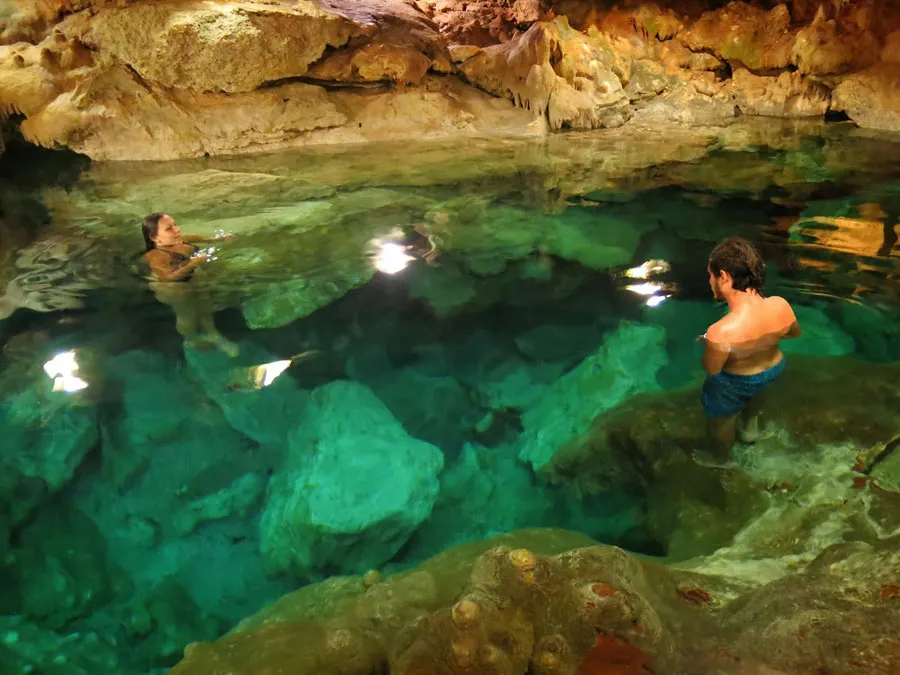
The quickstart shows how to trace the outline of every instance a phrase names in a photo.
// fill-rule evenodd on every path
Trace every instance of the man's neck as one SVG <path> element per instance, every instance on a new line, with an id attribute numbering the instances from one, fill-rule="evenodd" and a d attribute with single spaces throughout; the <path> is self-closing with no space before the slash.
<path id="1" fill-rule="evenodd" d="M 746 291 L 733 291 L 726 299 L 729 311 L 734 312 L 739 310 L 745 306 L 758 300 L 762 297 L 755 291 L 750 290 Z"/>

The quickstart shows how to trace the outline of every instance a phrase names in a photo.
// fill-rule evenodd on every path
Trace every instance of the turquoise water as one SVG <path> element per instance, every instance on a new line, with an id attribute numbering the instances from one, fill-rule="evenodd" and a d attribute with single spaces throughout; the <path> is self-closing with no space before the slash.
<path id="1" fill-rule="evenodd" d="M 767 292 L 789 298 L 806 333 L 787 352 L 889 363 L 900 360 L 900 248 L 895 241 L 900 205 L 900 140 L 863 134 L 849 127 L 764 123 L 721 132 L 568 135 L 541 142 L 504 140 L 330 149 L 182 163 L 94 165 L 78 157 L 12 147 L 3 159 L 2 241 L 0 468 L 1 644 L 2 672 L 32 672 L 64 654 L 56 672 L 145 672 L 172 666 L 188 642 L 213 639 L 286 592 L 336 575 L 402 571 L 453 545 L 534 526 L 569 529 L 640 554 L 661 558 L 670 553 L 668 537 L 646 521 L 648 494 L 631 484 L 591 495 L 547 478 L 541 468 L 553 453 L 586 429 L 594 417 L 642 393 L 697 385 L 700 368 L 696 337 L 724 311 L 710 299 L 705 266 L 711 246 L 726 236 L 746 236 L 767 258 Z M 184 348 L 172 311 L 146 287 L 138 222 L 148 211 L 169 211 L 188 234 L 230 233 L 192 283 L 207 296 L 219 330 L 241 348 L 238 356 Z"/>

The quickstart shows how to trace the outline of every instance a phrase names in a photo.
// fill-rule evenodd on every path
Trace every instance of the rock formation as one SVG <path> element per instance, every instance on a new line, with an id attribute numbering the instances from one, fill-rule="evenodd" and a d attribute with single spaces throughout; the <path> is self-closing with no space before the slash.
<path id="1" fill-rule="evenodd" d="M 638 126 L 727 124 L 737 116 L 821 117 L 828 111 L 844 113 L 863 127 L 900 130 L 900 51 L 900 8 L 891 0 L 868 0 L 862 3 L 731 4 L 708 9 L 698 2 L 612 5 L 594 0 L 416 0 L 319 0 L 206 3 L 194 1 L 109 3 L 102 0 L 20 2 L 19 8 L 0 17 L 0 115 L 20 114 L 22 135 L 31 142 L 47 146 L 63 145 L 96 159 L 161 159 L 264 151 L 298 145 L 396 139 L 499 135 L 538 135 L 557 130 Z"/>

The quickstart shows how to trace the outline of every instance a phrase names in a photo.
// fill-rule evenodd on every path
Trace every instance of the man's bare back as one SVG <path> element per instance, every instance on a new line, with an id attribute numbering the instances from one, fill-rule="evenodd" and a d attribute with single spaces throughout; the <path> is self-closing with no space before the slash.
<path id="1" fill-rule="evenodd" d="M 760 373 L 777 364 L 783 357 L 779 344 L 782 338 L 799 336 L 800 330 L 793 310 L 785 299 L 777 296 L 767 298 L 756 294 L 748 294 L 746 300 L 720 320 L 708 328 L 705 337 L 709 346 L 716 351 L 725 352 L 721 371 L 737 375 L 751 375 Z"/>

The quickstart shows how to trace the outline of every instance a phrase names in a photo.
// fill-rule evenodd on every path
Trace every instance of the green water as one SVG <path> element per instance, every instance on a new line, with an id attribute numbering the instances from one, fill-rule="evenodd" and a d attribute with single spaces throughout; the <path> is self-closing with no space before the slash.
<path id="1" fill-rule="evenodd" d="M 706 257 L 718 240 L 738 234 L 755 242 L 767 261 L 767 291 L 790 299 L 806 332 L 786 352 L 884 362 L 900 361 L 900 308 L 896 228 L 900 214 L 900 139 L 869 135 L 849 127 L 763 122 L 723 130 L 573 134 L 539 142 L 503 140 L 355 147 L 176 163 L 92 165 L 75 157 L 12 147 L 3 159 L 0 327 L 0 448 L 0 575 L 1 672 L 35 672 L 62 654 L 64 673 L 145 672 L 173 665 L 187 642 L 212 639 L 291 589 L 336 575 L 405 570 L 449 546 L 531 526 L 563 528 L 645 555 L 665 557 L 670 542 L 641 517 L 648 496 L 632 486 L 588 496 L 542 478 L 535 461 L 584 429 L 593 417 L 641 392 L 690 386 L 701 374 L 695 337 L 722 314 L 707 288 Z M 232 233 L 192 282 L 207 293 L 220 331 L 241 348 L 235 359 L 214 350 L 185 350 L 172 311 L 147 288 L 138 223 L 150 211 L 170 212 L 187 234 Z M 616 374 L 602 394 L 569 391 L 587 379 L 585 366 Z M 651 259 L 665 261 L 665 269 L 637 281 L 629 271 Z"/>

